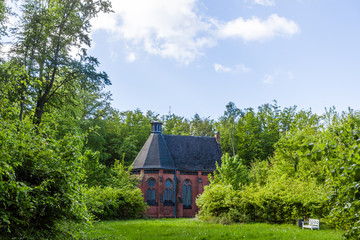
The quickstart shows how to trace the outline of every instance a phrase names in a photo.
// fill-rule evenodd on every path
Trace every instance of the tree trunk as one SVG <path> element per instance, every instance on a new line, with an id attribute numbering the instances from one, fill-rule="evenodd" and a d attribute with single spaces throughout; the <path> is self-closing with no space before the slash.
<path id="1" fill-rule="evenodd" d="M 33 122 L 36 125 L 40 125 L 41 121 L 42 121 L 42 116 L 44 111 L 44 107 L 46 102 L 46 97 L 44 93 L 38 100 L 36 106 Z"/>
<path id="2" fill-rule="evenodd" d="M 20 111 L 19 116 L 19 120 L 21 123 L 23 119 L 24 105 L 24 95 L 23 92 L 20 100 Z"/>

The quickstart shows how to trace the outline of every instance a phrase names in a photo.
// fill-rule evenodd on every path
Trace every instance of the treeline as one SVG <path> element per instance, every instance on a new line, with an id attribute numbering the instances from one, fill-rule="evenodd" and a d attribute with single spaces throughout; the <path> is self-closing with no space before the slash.
<path id="1" fill-rule="evenodd" d="M 333 107 L 320 116 L 309 111 L 299 111 L 289 115 L 291 124 L 283 130 L 281 120 L 271 128 L 275 130 L 277 125 L 281 131 L 267 139 L 274 139 L 273 144 L 267 147 L 274 149 L 273 153 L 264 158 L 257 156 L 250 161 L 240 150 L 239 155 L 232 156 L 225 154 L 222 160 L 222 166 L 218 166 L 211 183 L 197 200 L 197 204 L 200 208 L 199 217 L 201 219 L 226 223 L 240 222 L 294 223 L 298 219 L 317 218 L 321 219 L 322 224 L 326 223 L 330 226 L 346 230 L 345 239 L 358 239 L 359 235 L 360 189 L 360 112 L 350 110 L 341 114 L 337 113 Z M 233 134 L 247 135 L 249 140 L 256 139 L 256 136 L 250 137 L 246 131 Z M 265 135 L 269 131 L 264 131 Z M 252 143 L 254 147 L 257 143 Z"/>
<path id="2" fill-rule="evenodd" d="M 151 111 L 144 113 L 139 110 L 121 112 L 113 110 L 105 117 L 93 119 L 87 123 L 86 129 L 92 129 L 97 128 L 97 130 L 89 134 L 89 138 L 87 146 L 93 150 L 101 153 L 100 162 L 107 166 L 113 165 L 115 159 L 124 159 L 126 165 L 130 165 L 133 161 L 148 137 L 150 132 L 150 123 L 153 121 L 159 121 L 163 122 L 163 134 L 201 136 L 214 136 L 216 131 L 220 131 L 222 150 L 233 156 L 237 155 L 246 161 L 246 165 L 250 166 L 251 162 L 257 159 L 266 159 L 274 154 L 275 144 L 280 138 L 284 134 L 292 127 L 299 128 L 305 127 L 309 117 L 312 124 L 318 124 L 321 118 L 312 114 L 311 111 L 297 111 L 296 106 L 285 108 L 280 108 L 275 100 L 273 103 L 260 105 L 257 110 L 250 108 L 240 109 L 236 107 L 234 103 L 230 102 L 225 107 L 224 113 L 218 120 L 214 120 L 209 117 L 200 117 L 197 113 L 190 119 L 173 114 L 163 115 L 162 116 Z"/>
<path id="3" fill-rule="evenodd" d="M 151 122 L 155 121 L 159 121 L 163 122 L 163 134 L 205 136 L 214 136 L 215 130 L 215 121 L 208 118 L 201 118 L 197 113 L 191 120 L 172 114 L 161 116 L 151 111 L 144 113 L 138 109 L 137 110 L 120 112 L 121 111 L 112 110 L 104 117 L 91 119 L 83 126 L 85 130 L 91 130 L 88 136 L 88 141 L 86 145 L 89 148 L 100 153 L 100 162 L 110 168 L 114 163 L 115 159 L 122 159 L 127 167 L 131 165 L 143 145 L 149 136 L 151 129 Z"/>

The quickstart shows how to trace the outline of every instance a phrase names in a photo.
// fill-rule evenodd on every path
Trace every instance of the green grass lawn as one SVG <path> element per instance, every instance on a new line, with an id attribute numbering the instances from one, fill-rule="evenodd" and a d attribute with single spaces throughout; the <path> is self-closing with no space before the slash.
<path id="1" fill-rule="evenodd" d="M 194 219 L 149 219 L 145 220 L 104 221 L 94 224 L 94 228 L 88 232 L 85 239 L 89 240 L 102 239 L 173 239 L 252 239 L 259 239 L 287 240 L 291 239 L 312 240 L 337 240 L 341 239 L 342 231 L 338 231 L 324 228 L 319 231 L 318 230 L 302 229 L 290 224 L 274 225 L 261 223 L 247 224 L 240 224 L 224 225 L 204 222 Z"/>

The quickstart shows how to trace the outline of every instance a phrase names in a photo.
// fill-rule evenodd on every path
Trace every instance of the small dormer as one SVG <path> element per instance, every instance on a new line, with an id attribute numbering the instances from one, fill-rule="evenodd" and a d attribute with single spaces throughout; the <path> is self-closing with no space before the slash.
<path id="1" fill-rule="evenodd" d="M 156 133 L 161 134 L 162 132 L 162 124 L 164 123 L 158 122 L 152 122 L 151 124 L 152 128 L 151 133 Z"/>

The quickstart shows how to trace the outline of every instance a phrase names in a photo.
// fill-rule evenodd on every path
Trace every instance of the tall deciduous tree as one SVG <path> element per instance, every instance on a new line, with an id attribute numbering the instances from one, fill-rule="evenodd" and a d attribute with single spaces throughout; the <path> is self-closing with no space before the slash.
<path id="1" fill-rule="evenodd" d="M 220 131 L 222 140 L 222 147 L 224 151 L 228 152 L 232 152 L 233 157 L 234 156 L 236 155 L 235 151 L 235 147 L 237 143 L 235 135 L 236 127 L 236 123 L 239 117 L 243 114 L 239 108 L 237 108 L 233 102 L 229 102 L 226 106 L 226 110 L 217 125 L 217 130 Z"/>
<path id="2" fill-rule="evenodd" d="M 30 80 L 35 80 L 36 84 L 29 85 L 27 81 L 20 81 L 21 89 L 20 119 L 22 119 L 24 108 L 24 97 L 31 92 L 34 94 L 35 104 L 31 107 L 34 111 L 33 122 L 38 125 L 41 123 L 47 104 L 63 89 L 76 83 L 93 85 L 95 83 L 98 85 L 110 84 L 106 73 L 96 73 L 97 59 L 87 56 L 86 47 L 90 46 L 91 40 L 89 36 L 90 28 L 90 20 L 95 17 L 100 12 L 110 12 L 110 2 L 106 0 L 87 1 L 75 0 L 26 0 L 22 8 L 22 15 L 20 21 L 20 26 L 17 30 L 17 41 L 13 50 L 19 64 L 24 65 Z M 73 57 L 72 49 L 79 50 L 77 58 Z"/>

